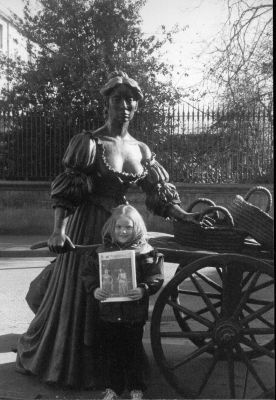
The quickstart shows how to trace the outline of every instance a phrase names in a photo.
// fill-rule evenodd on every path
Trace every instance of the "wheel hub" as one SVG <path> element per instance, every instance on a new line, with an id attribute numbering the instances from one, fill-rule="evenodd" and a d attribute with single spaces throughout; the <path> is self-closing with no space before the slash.
<path id="1" fill-rule="evenodd" d="M 216 341 L 218 345 L 225 347 L 234 346 L 238 341 L 239 336 L 239 332 L 238 327 L 233 323 L 228 321 L 222 323 L 215 328 L 214 335 L 215 341 Z"/>

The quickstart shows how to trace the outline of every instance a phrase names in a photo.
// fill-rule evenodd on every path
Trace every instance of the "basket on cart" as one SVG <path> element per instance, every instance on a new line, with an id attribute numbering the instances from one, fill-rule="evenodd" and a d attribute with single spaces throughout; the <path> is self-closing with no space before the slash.
<path id="1" fill-rule="evenodd" d="M 238 194 L 228 208 L 233 217 L 235 225 L 237 228 L 245 231 L 265 247 L 269 249 L 273 249 L 273 218 L 267 213 L 270 211 L 272 204 L 272 196 L 270 192 L 267 188 L 260 186 L 256 186 L 249 190 L 244 198 Z M 266 196 L 267 202 L 266 206 L 265 211 L 255 205 L 251 204 L 249 201 L 251 195 L 256 192 L 261 192 Z"/>
<path id="2" fill-rule="evenodd" d="M 208 198 L 198 198 L 192 202 L 187 208 L 186 211 L 190 213 L 191 212 L 196 211 L 195 209 L 199 204 L 197 211 L 200 212 L 204 211 L 206 208 L 206 206 L 211 206 L 215 207 L 216 205 L 214 201 Z M 216 221 L 216 223 L 223 223 L 223 219 L 219 219 L 219 215 L 218 211 L 214 211 L 213 213 L 210 213 L 211 221 L 214 222 Z M 205 208 L 203 209 L 202 210 L 202 205 L 205 205 Z"/>
<path id="3" fill-rule="evenodd" d="M 208 215 L 213 215 L 218 212 L 223 214 L 223 223 L 216 222 L 211 226 L 207 226 L 203 224 L 198 224 L 188 221 L 174 221 L 174 237 L 177 242 L 185 246 L 204 249 L 219 252 L 239 252 L 243 248 L 245 239 L 248 235 L 248 233 L 242 230 L 235 228 L 233 219 L 230 213 L 226 208 L 219 206 L 211 206 L 202 212 L 200 222 Z M 191 211 L 193 207 L 189 206 L 187 211 Z M 197 201 L 192 204 L 193 206 L 199 201 Z"/>

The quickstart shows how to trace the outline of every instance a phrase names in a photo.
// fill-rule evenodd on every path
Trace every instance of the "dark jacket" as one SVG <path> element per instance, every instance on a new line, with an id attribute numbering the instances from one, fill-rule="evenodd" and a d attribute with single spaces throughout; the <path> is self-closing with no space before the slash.
<path id="1" fill-rule="evenodd" d="M 163 272 L 163 254 L 159 253 L 148 244 L 138 251 L 136 251 L 135 260 L 136 258 L 136 274 L 137 286 L 144 288 L 144 295 L 139 301 L 113 302 L 99 302 L 99 314 L 100 318 L 108 322 L 141 323 L 145 322 L 148 318 L 149 296 L 156 293 L 161 287 L 164 281 Z M 100 286 L 99 277 L 99 269 L 98 254 L 102 252 L 120 250 L 119 248 L 100 246 L 94 253 L 87 257 L 87 261 L 82 274 L 83 281 L 88 295 L 94 296 L 94 290 Z"/>

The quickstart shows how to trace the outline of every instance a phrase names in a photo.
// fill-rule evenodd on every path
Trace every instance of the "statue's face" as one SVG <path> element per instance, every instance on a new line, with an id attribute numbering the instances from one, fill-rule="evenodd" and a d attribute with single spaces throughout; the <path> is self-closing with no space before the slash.
<path id="1" fill-rule="evenodd" d="M 137 108 L 138 102 L 134 99 L 132 90 L 128 85 L 122 84 L 113 90 L 109 98 L 108 107 L 108 116 L 111 121 L 117 121 L 121 123 L 130 121 L 133 117 Z"/>

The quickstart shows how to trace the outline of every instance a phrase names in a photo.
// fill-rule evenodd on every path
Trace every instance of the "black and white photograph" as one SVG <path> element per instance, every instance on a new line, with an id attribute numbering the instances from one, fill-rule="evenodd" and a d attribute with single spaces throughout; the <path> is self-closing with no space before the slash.
<path id="1" fill-rule="evenodd" d="M 0 0 L 0 400 L 46 399 L 82 400 L 275 399 L 274 226 L 274 181 L 273 0 Z"/>

